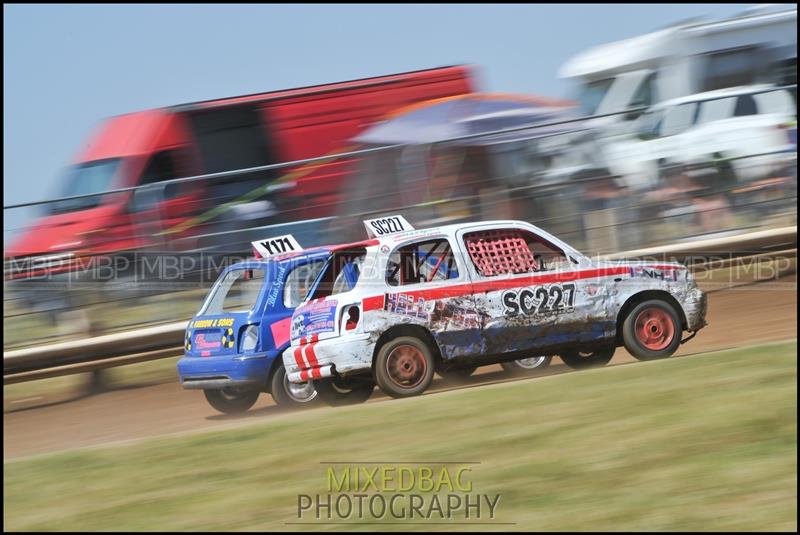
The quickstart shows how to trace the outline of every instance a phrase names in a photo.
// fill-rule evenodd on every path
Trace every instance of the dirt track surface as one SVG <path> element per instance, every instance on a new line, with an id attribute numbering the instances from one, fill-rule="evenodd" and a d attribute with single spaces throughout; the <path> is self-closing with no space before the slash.
<path id="1" fill-rule="evenodd" d="M 208 405 L 201 391 L 183 391 L 176 381 L 170 383 L 123 389 L 67 401 L 4 412 L 4 460 L 73 448 L 203 429 L 212 429 L 239 423 L 255 422 L 281 413 L 268 394 L 263 394 L 254 408 L 242 416 L 225 416 L 216 412 Z M 779 282 L 755 285 L 709 293 L 708 326 L 692 340 L 680 348 L 677 355 L 686 355 L 765 342 L 797 338 L 797 297 L 796 278 Z M 497 364 L 479 369 L 474 376 L 458 385 L 445 383 L 437 377 L 431 391 L 485 384 L 489 382 L 511 380 Z M 620 347 L 610 365 L 637 362 Z M 572 372 L 556 358 L 546 374 Z M 369 403 L 384 402 L 388 398 L 376 391 Z"/>

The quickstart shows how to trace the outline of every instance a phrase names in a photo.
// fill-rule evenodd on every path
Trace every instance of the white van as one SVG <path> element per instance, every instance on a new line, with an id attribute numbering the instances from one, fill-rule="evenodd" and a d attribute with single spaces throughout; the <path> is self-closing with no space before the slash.
<path id="1" fill-rule="evenodd" d="M 635 108 L 651 106 L 664 101 L 714 90 L 759 83 L 796 84 L 797 30 L 797 9 L 784 6 L 757 7 L 737 16 L 713 22 L 687 22 L 644 35 L 595 47 L 572 58 L 562 66 L 558 76 L 575 81 L 583 113 L 587 115 L 604 115 Z M 619 124 L 628 124 L 639 115 L 631 113 L 594 121 L 598 127 L 616 125 L 609 133 L 620 130 Z"/>
<path id="2" fill-rule="evenodd" d="M 672 167 L 697 165 L 709 167 L 723 162 L 728 165 L 737 181 L 748 181 L 763 178 L 783 169 L 796 157 L 796 147 L 790 139 L 792 128 L 796 129 L 796 100 L 789 90 L 767 85 L 757 85 L 712 91 L 666 101 L 650 108 L 635 122 L 632 134 L 606 139 L 604 149 L 605 160 L 611 172 L 623 178 L 629 187 L 648 187 L 657 185 L 664 170 Z"/>

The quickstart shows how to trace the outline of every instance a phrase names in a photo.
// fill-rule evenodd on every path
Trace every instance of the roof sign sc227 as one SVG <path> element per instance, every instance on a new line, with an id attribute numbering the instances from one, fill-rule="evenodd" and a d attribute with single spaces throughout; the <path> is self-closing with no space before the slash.
<path id="1" fill-rule="evenodd" d="M 414 230 L 414 228 L 402 215 L 395 215 L 363 221 L 366 228 L 367 233 L 370 238 L 375 238 L 385 236 L 392 234 Z"/>

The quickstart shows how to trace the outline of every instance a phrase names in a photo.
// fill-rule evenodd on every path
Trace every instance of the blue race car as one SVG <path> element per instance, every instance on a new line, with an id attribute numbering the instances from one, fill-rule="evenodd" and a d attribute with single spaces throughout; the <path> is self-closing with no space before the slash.
<path id="1" fill-rule="evenodd" d="M 189 323 L 185 335 L 184 357 L 179 360 L 177 368 L 181 384 L 185 389 L 202 389 L 210 405 L 222 413 L 242 413 L 254 405 L 261 392 L 269 392 L 278 405 L 293 406 L 308 404 L 318 397 L 313 382 L 292 383 L 287 380 L 281 354 L 290 344 L 290 322 L 295 307 L 301 303 L 331 253 L 331 248 L 317 248 L 304 251 L 291 235 L 252 243 L 259 258 L 234 264 L 224 270 L 209 292 L 201 308 Z"/>

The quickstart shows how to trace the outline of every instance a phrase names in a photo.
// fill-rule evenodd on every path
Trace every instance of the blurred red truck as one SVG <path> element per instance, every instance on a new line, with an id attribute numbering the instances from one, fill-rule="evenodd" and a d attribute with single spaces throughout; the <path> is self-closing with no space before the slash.
<path id="1" fill-rule="evenodd" d="M 398 109 L 421 101 L 473 92 L 472 72 L 469 66 L 452 66 L 363 79 L 198 102 L 126 114 L 105 120 L 69 167 L 59 199 L 138 186 L 148 187 L 105 195 L 68 199 L 44 205 L 46 213 L 5 248 L 6 280 L 76 270 L 81 257 L 147 249 L 163 251 L 205 250 L 220 243 L 208 237 L 224 231 L 332 215 L 340 198 L 340 187 L 349 169 L 347 158 L 319 164 L 232 174 L 226 172 L 346 152 L 348 139 Z M 212 179 L 163 184 L 166 180 L 213 173 L 220 174 Z M 242 235 L 241 251 L 250 251 L 248 237 Z M 238 243 L 225 242 L 227 249 L 238 250 Z"/>

